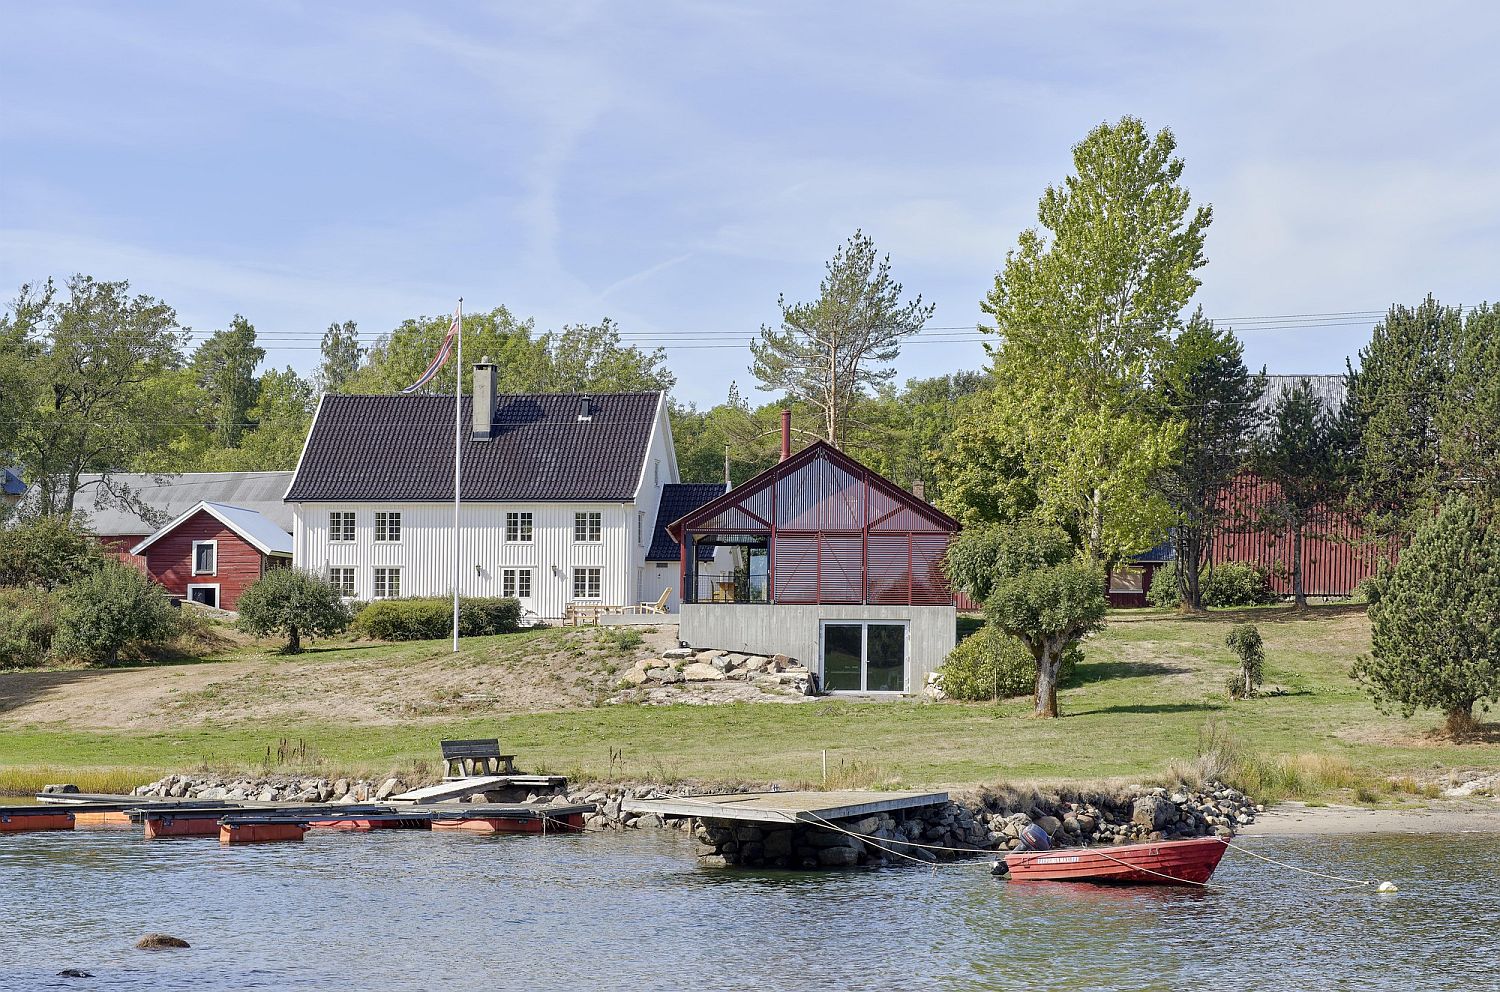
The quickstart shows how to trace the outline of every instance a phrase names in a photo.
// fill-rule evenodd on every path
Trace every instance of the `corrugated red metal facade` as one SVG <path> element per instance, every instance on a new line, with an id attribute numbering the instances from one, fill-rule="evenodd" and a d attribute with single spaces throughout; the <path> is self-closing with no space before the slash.
<path id="1" fill-rule="evenodd" d="M 768 576 L 772 602 L 805 604 L 951 605 L 954 598 L 941 568 L 945 552 L 958 523 L 827 444 L 820 441 L 673 524 L 671 531 L 682 539 L 683 601 L 693 602 L 696 594 L 692 574 L 697 564 L 688 548 L 714 535 L 765 536 L 769 543 Z"/>
<path id="2" fill-rule="evenodd" d="M 1303 551 L 1304 588 L 1307 595 L 1317 597 L 1342 597 L 1351 595 L 1360 582 L 1374 574 L 1382 560 L 1394 560 L 1400 549 L 1396 540 L 1371 542 L 1355 519 L 1337 510 L 1325 508 L 1315 512 L 1310 525 L 1304 528 Z M 1293 552 L 1291 532 L 1287 528 L 1267 529 L 1258 525 L 1258 514 L 1275 500 L 1278 487 L 1252 474 L 1244 472 L 1225 490 L 1222 505 L 1227 512 L 1212 541 L 1209 562 L 1251 562 L 1270 571 L 1272 588 L 1280 595 L 1292 596 L 1291 565 Z"/>
<path id="3" fill-rule="evenodd" d="M 188 585 L 218 585 L 218 607 L 234 610 L 239 597 L 247 587 L 263 575 L 266 556 L 210 514 L 201 510 L 148 546 L 140 557 L 144 559 L 148 576 L 165 587 L 173 597 L 187 598 Z M 193 543 L 202 541 L 217 541 L 214 573 L 193 575 Z"/>

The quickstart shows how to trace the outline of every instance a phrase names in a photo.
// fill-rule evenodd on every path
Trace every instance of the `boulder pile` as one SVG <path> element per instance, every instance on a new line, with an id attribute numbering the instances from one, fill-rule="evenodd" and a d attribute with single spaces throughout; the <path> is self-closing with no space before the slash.
<path id="1" fill-rule="evenodd" d="M 343 804 L 381 802 L 412 787 L 399 778 L 379 780 L 278 776 L 259 778 L 229 778 L 201 775 L 168 775 L 156 781 L 136 788 L 131 795 L 152 798 L 182 798 L 207 801 L 248 802 L 338 803 Z"/>
<path id="2" fill-rule="evenodd" d="M 744 683 L 772 694 L 810 695 L 812 691 L 811 673 L 807 667 L 785 655 L 758 655 L 714 649 L 677 648 L 663 652 L 662 656 L 641 659 L 621 676 L 620 684 L 623 689 L 650 689 L 667 686 L 732 682 Z"/>

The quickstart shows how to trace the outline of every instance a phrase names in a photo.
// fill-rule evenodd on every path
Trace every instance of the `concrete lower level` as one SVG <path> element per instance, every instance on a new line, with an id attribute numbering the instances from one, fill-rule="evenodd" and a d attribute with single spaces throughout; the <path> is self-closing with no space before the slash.
<path id="1" fill-rule="evenodd" d="M 906 693 L 918 693 L 926 686 L 927 676 L 941 665 L 956 644 L 956 609 L 952 606 L 811 605 L 703 603 L 682 605 L 679 619 L 680 640 L 697 649 L 717 649 L 763 655 L 783 654 L 798 660 L 823 677 L 822 629 L 825 624 L 841 622 L 900 622 L 906 624 Z"/>

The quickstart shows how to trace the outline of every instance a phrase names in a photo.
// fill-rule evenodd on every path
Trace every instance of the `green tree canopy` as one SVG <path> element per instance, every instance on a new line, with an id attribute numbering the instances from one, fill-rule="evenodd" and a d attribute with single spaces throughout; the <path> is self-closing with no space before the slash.
<path id="1" fill-rule="evenodd" d="M 1274 487 L 1270 498 L 1264 506 L 1258 525 L 1267 529 L 1284 529 L 1291 537 L 1292 560 L 1289 564 L 1296 606 L 1306 607 L 1303 552 L 1305 537 L 1317 511 L 1335 503 L 1344 491 L 1348 471 L 1347 440 L 1343 435 L 1343 420 L 1337 413 L 1326 408 L 1304 379 L 1278 396 L 1270 411 L 1266 431 L 1255 440 L 1251 462 L 1258 475 Z"/>
<path id="2" fill-rule="evenodd" d="M 1454 353 L 1454 371 L 1443 389 L 1436 418 L 1440 462 L 1446 488 L 1466 492 L 1492 512 L 1500 509 L 1500 306 L 1481 305 L 1468 310 Z"/>
<path id="3" fill-rule="evenodd" d="M 1500 540 L 1493 516 L 1486 517 L 1476 502 L 1463 495 L 1451 498 L 1435 517 L 1423 523 L 1393 569 L 1377 583 L 1379 592 L 1369 608 L 1372 633 L 1371 653 L 1358 661 L 1352 674 L 1382 706 L 1396 707 L 1408 718 L 1418 709 L 1433 708 L 1445 713 L 1448 732 L 1458 736 L 1474 728 L 1474 707 L 1500 701 Z"/>
<path id="4" fill-rule="evenodd" d="M 300 653 L 302 636 L 330 636 L 347 630 L 352 620 L 352 615 L 335 588 L 322 577 L 301 569 L 278 568 L 269 570 L 243 592 L 238 601 L 239 623 L 243 629 L 260 636 L 280 634 L 287 637 L 284 653 Z"/>
<path id="5" fill-rule="evenodd" d="M 1073 150 L 1074 173 L 1045 191 L 1038 209 L 1039 226 L 1022 232 L 983 304 L 1001 343 L 992 347 L 994 389 L 977 417 L 988 421 L 979 432 L 986 442 L 1019 461 L 1037 497 L 1037 514 L 1073 533 L 1090 556 L 1103 562 L 1150 547 L 1164 536 L 1171 510 L 1149 483 L 1174 458 L 1184 428 L 1177 419 L 1162 420 L 1150 406 L 1150 389 L 1160 380 L 1174 330 L 1200 282 L 1193 273 L 1205 263 L 1202 243 L 1212 215 L 1209 207 L 1192 208 L 1189 192 L 1180 184 L 1184 162 L 1175 156 L 1176 140 L 1168 129 L 1151 136 L 1139 120 L 1129 117 L 1095 128 Z M 985 489 L 971 480 L 963 488 L 974 493 Z M 996 489 L 1008 490 L 1010 480 L 1002 479 Z"/>
<path id="6" fill-rule="evenodd" d="M 1172 343 L 1161 377 L 1161 398 L 1165 416 L 1181 419 L 1185 428 L 1178 458 L 1158 471 L 1154 484 L 1172 509 L 1177 568 L 1175 574 L 1180 601 L 1191 610 L 1203 609 L 1200 578 L 1212 536 L 1223 514 L 1221 497 L 1224 488 L 1248 461 L 1253 433 L 1260 419 L 1256 402 L 1264 389 L 1264 377 L 1251 377 L 1244 364 L 1242 346 L 1231 330 L 1217 328 L 1198 311 Z"/>
<path id="7" fill-rule="evenodd" d="M 344 393 L 346 385 L 359 369 L 365 353 L 359 342 L 356 321 L 347 320 L 341 323 L 336 322 L 330 323 L 321 340 L 321 361 L 316 376 L 317 387 L 321 392 Z"/>
<path id="8" fill-rule="evenodd" d="M 849 413 L 856 399 L 894 377 L 896 371 L 888 365 L 898 356 L 902 340 L 918 332 L 934 312 L 934 305 L 924 305 L 921 296 L 902 302 L 903 286 L 891 278 L 889 255 L 879 256 L 872 239 L 859 230 L 828 261 L 816 301 L 789 305 L 783 296 L 777 299 L 781 315 L 779 327 L 762 326 L 758 340 L 751 343 L 752 359 L 751 371 L 763 389 L 779 392 L 820 412 L 825 440 L 838 447 L 844 443 Z"/>
<path id="9" fill-rule="evenodd" d="M 236 313 L 228 329 L 215 332 L 194 351 L 191 364 L 200 387 L 208 397 L 215 438 L 220 448 L 237 448 L 247 428 L 254 426 L 250 423 L 251 409 L 259 392 L 256 371 L 266 352 L 257 345 L 255 327 L 244 317 Z"/>

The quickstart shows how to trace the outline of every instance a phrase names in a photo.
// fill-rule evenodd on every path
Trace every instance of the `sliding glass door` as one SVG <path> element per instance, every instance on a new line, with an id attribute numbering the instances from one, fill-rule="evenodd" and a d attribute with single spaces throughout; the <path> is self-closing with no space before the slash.
<path id="1" fill-rule="evenodd" d="M 822 624 L 822 668 L 824 689 L 831 691 L 874 692 L 906 692 L 906 623 L 884 621 L 856 622 L 833 621 Z"/>

